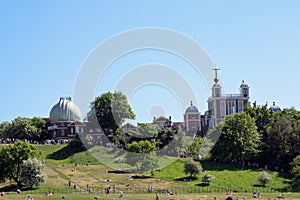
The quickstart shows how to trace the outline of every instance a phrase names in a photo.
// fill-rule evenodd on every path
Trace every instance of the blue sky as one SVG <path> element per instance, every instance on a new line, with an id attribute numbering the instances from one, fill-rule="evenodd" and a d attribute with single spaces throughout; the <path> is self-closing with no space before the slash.
<path id="1" fill-rule="evenodd" d="M 221 70 L 220 74 L 225 93 L 237 93 L 240 84 L 243 79 L 250 85 L 251 102 L 256 101 L 260 104 L 276 102 L 281 108 L 290 107 L 300 108 L 300 97 L 298 85 L 299 72 L 300 44 L 300 1 L 295 1 L 198 1 L 75 1 L 2 1 L 0 8 L 0 25 L 1 29 L 0 46 L 1 64 L 0 73 L 1 77 L 0 82 L 1 99 L 0 122 L 12 120 L 18 116 L 29 117 L 37 116 L 48 117 L 51 107 L 58 102 L 60 96 L 72 96 L 75 82 L 81 66 L 93 49 L 102 42 L 114 35 L 129 30 L 146 27 L 155 27 L 171 29 L 187 35 L 201 45 Z M 172 67 L 186 78 L 194 90 L 197 96 L 197 105 L 202 113 L 207 109 L 206 101 L 210 92 L 194 73 L 188 64 L 173 55 L 156 51 L 147 50 L 124 56 L 115 62 L 103 77 L 103 82 L 99 81 L 95 95 L 110 90 L 114 90 L 114 85 L 122 75 L 132 67 L 148 63 L 162 63 Z M 129 100 L 132 107 L 137 116 L 137 121 L 149 121 L 153 114 L 160 113 L 173 116 L 174 120 L 182 120 L 182 111 L 179 107 L 173 94 L 165 88 L 154 85 L 148 85 L 137 91 Z M 86 112 L 86 108 L 82 108 L 83 116 Z M 126 66 L 125 70 L 120 70 L 122 66 Z M 188 101 L 183 107 L 189 106 Z"/>

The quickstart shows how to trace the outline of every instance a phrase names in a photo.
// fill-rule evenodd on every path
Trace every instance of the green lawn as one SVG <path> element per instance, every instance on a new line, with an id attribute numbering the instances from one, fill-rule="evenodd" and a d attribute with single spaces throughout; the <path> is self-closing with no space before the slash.
<path id="1" fill-rule="evenodd" d="M 152 185 L 154 190 L 161 189 L 166 189 L 178 194 L 178 199 L 190 199 L 199 198 L 196 194 L 202 195 L 200 199 L 213 199 L 211 194 L 217 194 L 223 199 L 226 191 L 231 188 L 237 194 L 251 197 L 251 192 L 255 191 L 259 191 L 269 196 L 274 197 L 280 192 L 288 189 L 288 182 L 291 180 L 280 177 L 277 172 L 270 172 L 273 178 L 272 182 L 265 187 L 259 186 L 257 180 L 258 171 L 249 169 L 241 169 L 235 166 L 215 164 L 203 161 L 202 165 L 204 170 L 203 173 L 207 172 L 213 175 L 215 178 L 209 186 L 203 185 L 201 181 L 201 174 L 197 179 L 190 182 L 185 182 L 182 180 L 188 176 L 182 172 L 186 160 L 181 158 L 173 162 L 172 158 L 164 157 L 158 161 L 163 165 L 171 162 L 173 163 L 154 173 L 154 177 L 150 177 L 150 174 L 124 174 L 106 173 L 114 167 L 120 169 L 127 169 L 131 167 L 122 161 L 120 166 L 117 159 L 125 156 L 112 149 L 108 149 L 100 147 L 91 148 L 92 155 L 102 156 L 101 160 L 108 164 L 108 166 L 102 164 L 87 151 L 77 153 L 67 148 L 67 145 L 36 145 L 37 149 L 41 152 L 41 158 L 45 163 L 45 172 L 48 180 L 33 191 L 23 191 L 27 194 L 35 195 L 35 199 L 48 199 L 42 195 L 47 191 L 54 191 L 56 195 L 50 199 L 60 199 L 63 192 L 71 199 L 92 199 L 97 196 L 107 199 L 104 194 L 104 188 L 116 184 L 118 188 L 123 190 L 127 197 L 123 198 L 134 199 L 136 194 L 138 199 L 154 199 L 151 195 L 147 194 L 148 185 Z M 25 199 L 25 196 L 20 197 L 15 195 L 6 195 L 6 198 L 0 197 L 0 199 Z M 92 194 L 87 194 L 85 190 L 88 183 L 92 190 Z M 300 194 L 290 194 L 284 192 L 292 198 L 300 198 Z M 117 199 L 118 195 L 110 196 L 108 199 Z M 72 182 L 72 188 L 67 187 L 68 181 Z M 73 184 L 77 184 L 78 190 L 73 190 Z M 171 197 L 164 195 L 162 199 L 171 199 Z M 135 178 L 132 180 L 126 180 L 130 176 Z M 109 178 L 112 182 L 104 182 Z M 276 189 L 272 194 L 271 188 Z M 76 167 L 76 172 L 72 170 Z M 4 186 L 3 183 L 0 188 Z"/>
<path id="2" fill-rule="evenodd" d="M 179 159 L 171 165 L 163 169 L 159 172 L 155 172 L 155 177 L 161 179 L 170 181 L 181 182 L 188 187 L 193 188 L 201 188 L 205 191 L 225 191 L 229 189 L 241 192 L 267 191 L 270 192 L 273 187 L 276 190 L 288 190 L 288 183 L 290 180 L 279 176 L 278 172 L 269 172 L 272 176 L 272 181 L 264 187 L 261 186 L 257 180 L 258 170 L 244 169 L 240 169 L 236 167 L 228 165 L 221 167 L 220 168 L 220 164 L 216 164 L 205 162 L 202 164 L 203 168 L 203 172 L 199 175 L 197 179 L 190 182 L 184 182 L 182 179 L 188 176 L 183 172 L 185 160 L 183 159 Z M 203 184 L 201 180 L 201 175 L 207 173 L 214 175 L 214 179 L 209 186 Z"/>

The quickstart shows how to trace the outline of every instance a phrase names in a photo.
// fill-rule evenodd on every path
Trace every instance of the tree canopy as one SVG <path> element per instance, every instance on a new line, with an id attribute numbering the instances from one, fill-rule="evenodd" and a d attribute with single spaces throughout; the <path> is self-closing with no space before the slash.
<path id="1" fill-rule="evenodd" d="M 41 162 L 35 158 L 29 158 L 28 160 L 24 160 L 22 165 L 21 168 L 22 168 L 21 173 L 21 182 L 26 185 L 32 188 L 33 186 L 37 186 L 41 183 L 45 181 L 45 176 L 42 171 L 43 171 L 43 166 Z"/>
<path id="2" fill-rule="evenodd" d="M 191 159 L 185 163 L 184 168 L 184 172 L 185 174 L 189 174 L 191 177 L 195 177 L 196 176 L 202 172 L 202 165 L 198 162 L 196 162 L 192 159 Z"/>
<path id="3" fill-rule="evenodd" d="M 135 115 L 132 110 L 129 104 L 125 95 L 120 92 L 116 92 L 112 93 L 108 92 L 97 97 L 92 103 L 91 101 L 90 110 L 87 114 L 87 119 L 90 124 L 89 125 L 93 127 L 99 127 L 99 125 L 106 134 L 115 133 L 117 130 L 126 119 L 134 119 Z"/>
<path id="4" fill-rule="evenodd" d="M 5 138 L 23 139 L 40 141 L 40 140 L 44 139 L 45 136 L 42 134 L 45 129 L 46 122 L 42 119 L 37 117 L 32 118 L 18 117 L 19 118 L 15 118 L 12 122 L 3 122 L 0 126 L 0 137 Z"/>
<path id="5" fill-rule="evenodd" d="M 256 156 L 259 151 L 260 137 L 256 127 L 254 119 L 249 116 L 250 115 L 243 112 L 242 113 L 238 113 L 234 115 L 227 116 L 223 122 L 222 131 L 220 136 L 212 151 L 212 157 L 222 160 L 226 159 L 240 161 L 245 161 L 250 160 Z"/>
<path id="6" fill-rule="evenodd" d="M 156 154 L 155 155 L 156 146 L 156 142 L 154 141 L 151 142 L 147 140 L 142 140 L 138 142 L 135 141 L 128 145 L 128 151 L 133 153 L 128 153 L 126 156 L 126 162 L 131 165 L 133 166 L 135 165 L 138 171 L 153 171 L 158 166 L 157 164 L 158 160 Z"/>
<path id="7" fill-rule="evenodd" d="M 21 175 L 22 171 L 22 167 L 23 161 L 25 161 L 31 158 L 38 157 L 39 153 L 33 145 L 20 141 L 16 142 L 16 143 L 9 145 L 1 150 L 0 153 L 0 161 L 1 159 L 0 166 L 0 181 L 3 182 L 7 180 L 12 180 L 16 182 L 19 188 L 20 187 L 22 186 L 22 179 Z"/>

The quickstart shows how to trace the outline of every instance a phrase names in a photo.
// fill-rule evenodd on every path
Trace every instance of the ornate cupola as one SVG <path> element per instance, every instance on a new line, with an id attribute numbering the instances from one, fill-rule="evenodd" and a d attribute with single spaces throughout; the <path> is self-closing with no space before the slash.
<path id="1" fill-rule="evenodd" d="M 249 87 L 244 81 L 243 79 L 241 86 L 240 84 L 240 94 L 244 97 L 249 97 Z"/>

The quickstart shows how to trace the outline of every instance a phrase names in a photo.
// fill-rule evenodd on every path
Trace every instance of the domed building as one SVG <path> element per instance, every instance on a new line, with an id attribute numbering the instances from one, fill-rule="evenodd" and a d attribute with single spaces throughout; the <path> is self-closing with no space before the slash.
<path id="1" fill-rule="evenodd" d="M 191 105 L 187 108 L 184 114 L 184 125 L 185 129 L 189 135 L 196 135 L 200 130 L 200 113 L 197 107 L 193 105 L 193 104 L 191 100 Z"/>
<path id="2" fill-rule="evenodd" d="M 51 138 L 58 140 L 61 139 L 68 139 L 68 140 L 72 139 L 75 135 L 76 134 L 83 133 L 85 124 L 81 122 L 82 116 L 81 112 L 78 106 L 72 102 L 71 97 L 61 97 L 58 103 L 53 106 L 50 112 L 50 120 L 51 122 L 49 127 L 48 125 L 48 131 L 51 135 Z"/>
<path id="3" fill-rule="evenodd" d="M 273 102 L 273 104 L 269 109 L 275 112 L 277 112 L 281 111 L 281 108 L 274 103 L 276 102 Z"/>
<path id="4" fill-rule="evenodd" d="M 53 106 L 50 112 L 50 117 L 51 121 L 57 122 L 60 121 L 81 121 L 82 115 L 80 110 L 77 105 L 72 102 L 70 97 L 65 98 L 61 97 L 58 103 Z"/>

